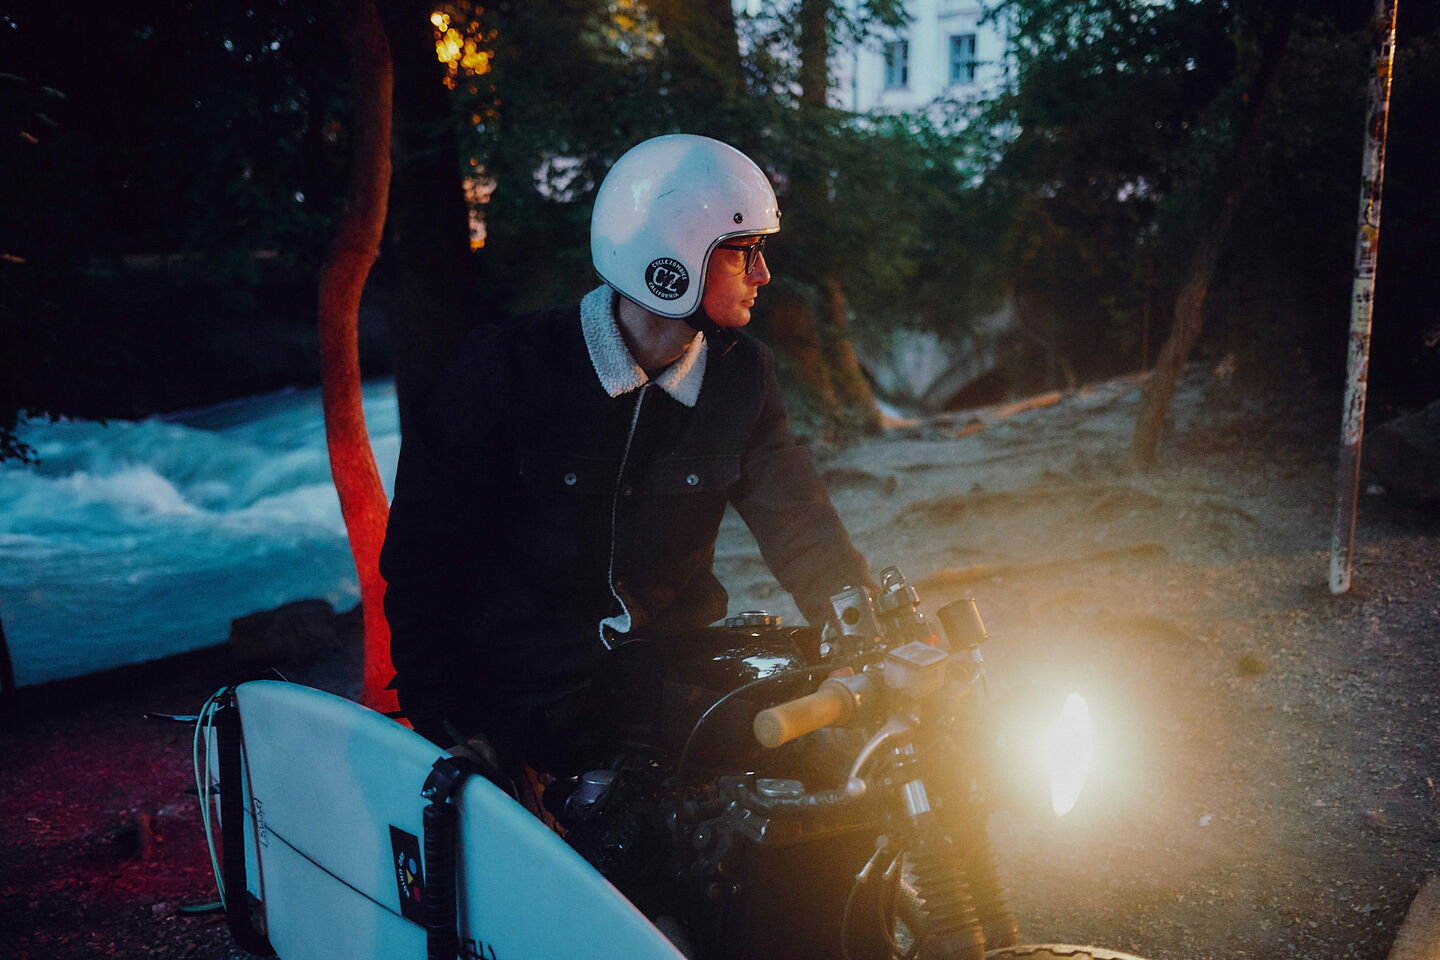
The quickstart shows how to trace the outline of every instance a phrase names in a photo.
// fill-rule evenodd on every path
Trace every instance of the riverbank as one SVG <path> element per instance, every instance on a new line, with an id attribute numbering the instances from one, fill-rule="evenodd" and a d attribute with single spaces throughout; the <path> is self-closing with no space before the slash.
<path id="1" fill-rule="evenodd" d="M 1161 467 L 1143 475 L 1122 465 L 1139 398 L 1135 383 L 1116 381 L 1008 415 L 998 409 L 912 424 L 822 459 L 827 482 L 860 547 L 876 568 L 898 562 L 920 590 L 928 612 L 962 593 L 975 595 L 992 637 L 984 651 L 997 695 L 1038 682 L 1084 689 L 1101 732 L 1099 775 L 1070 818 L 1043 823 L 1002 812 L 991 823 L 1001 867 L 1027 940 L 1098 943 L 1158 960 L 1255 958 L 1384 960 L 1412 897 L 1440 862 L 1440 520 L 1373 493 L 1361 497 L 1352 591 L 1336 598 L 1326 589 L 1337 413 L 1321 397 L 1260 397 L 1199 370 L 1178 395 Z M 184 910 L 215 899 L 190 773 L 190 728 L 143 720 L 146 711 L 191 713 L 236 671 L 222 647 L 132 672 L 33 691 L 5 716 L 0 747 L 0 926 L 15 956 L 64 960 L 105 956 L 229 960 L 241 956 L 218 917 Z M 792 616 L 745 532 L 732 518 L 721 532 L 716 569 L 732 591 L 731 611 L 760 606 Z"/>

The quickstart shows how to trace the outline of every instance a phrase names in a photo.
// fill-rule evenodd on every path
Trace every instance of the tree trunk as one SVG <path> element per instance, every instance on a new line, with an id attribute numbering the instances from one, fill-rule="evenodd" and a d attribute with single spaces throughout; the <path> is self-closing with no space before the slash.
<path id="1" fill-rule="evenodd" d="M 827 106 L 829 79 L 829 21 L 831 0 L 801 0 L 797 14 L 799 27 L 798 48 L 799 60 L 800 106 L 823 109 Z"/>
<path id="2" fill-rule="evenodd" d="M 1072 365 L 1067 358 L 1065 348 L 1056 335 L 1055 317 L 1043 299 L 1017 291 L 1013 295 L 1015 326 L 1020 335 L 1036 345 L 1044 355 L 1045 369 L 1044 389 L 1048 390 L 1073 389 L 1078 385 L 1078 378 Z"/>
<path id="3" fill-rule="evenodd" d="M 878 408 L 850 340 L 844 287 L 833 263 L 827 261 L 806 279 L 816 287 L 821 305 L 815 322 L 824 368 L 825 394 L 815 397 L 822 402 L 829 401 L 828 415 L 833 425 L 842 434 L 874 432 L 879 422 Z M 829 22 L 833 0 L 801 0 L 798 11 L 800 106 L 822 116 L 827 108 L 829 76 Z M 823 163 L 810 163 L 792 171 L 793 193 L 799 206 L 798 215 L 822 227 L 832 221 L 828 166 Z M 775 324 L 796 314 L 776 314 Z M 810 379 L 818 382 L 821 376 L 818 371 Z"/>
<path id="4" fill-rule="evenodd" d="M 767 313 L 773 346 L 787 361 L 797 386 L 802 390 L 804 405 L 814 407 L 813 416 L 826 416 L 836 408 L 838 401 L 819 327 L 815 318 L 816 310 L 796 285 L 787 283 L 767 290 Z"/>
<path id="5" fill-rule="evenodd" d="M 388 504 L 373 457 L 363 413 L 358 348 L 358 312 L 362 291 L 378 253 L 385 220 L 390 172 L 389 154 L 392 71 L 389 49 L 373 0 L 354 0 L 341 8 L 342 34 L 351 64 L 355 106 L 352 167 L 345 211 L 319 284 L 319 321 L 323 408 L 329 458 L 359 579 L 365 631 L 363 704 L 378 709 L 396 709 L 394 694 L 385 689 L 392 674 L 389 657 L 389 628 L 383 612 L 384 581 L 379 572 L 378 560 L 388 517 Z"/>
<path id="6" fill-rule="evenodd" d="M 402 434 L 471 327 L 482 317 L 467 310 L 467 301 L 481 302 L 473 297 L 468 208 L 462 181 L 457 127 L 444 81 L 444 68 L 436 56 L 434 29 L 429 18 L 435 5 L 408 0 L 390 0 L 382 9 L 394 59 L 393 137 L 391 143 L 394 168 L 385 243 L 389 289 L 387 316 Z"/>
<path id="7" fill-rule="evenodd" d="M 664 56 L 671 78 L 671 95 L 680 97 L 682 116 L 702 117 L 719 107 L 718 128 L 708 134 L 729 141 L 734 135 L 728 114 L 739 105 L 745 91 L 734 12 L 730 0 L 658 0 L 652 7 L 659 18 L 665 35 Z"/>
<path id="8" fill-rule="evenodd" d="M 1147 468 L 1154 465 L 1159 441 L 1178 380 L 1203 326 L 1203 308 L 1230 216 L 1223 212 L 1217 229 L 1201 241 L 1192 258 L 1185 282 L 1177 295 L 1171 332 L 1160 348 L 1154 369 L 1144 384 L 1142 407 L 1132 441 L 1132 456 L 1136 464 Z"/>
<path id="9" fill-rule="evenodd" d="M 826 277 L 825 304 L 822 343 L 842 433 L 870 434 L 879 431 L 879 411 L 869 384 L 861 369 L 858 357 L 849 338 L 849 326 L 844 291 L 833 273 Z"/>
<path id="10" fill-rule="evenodd" d="M 1159 441 L 1178 380 L 1203 327 L 1204 303 L 1229 227 L 1253 175 L 1253 156 L 1260 137 L 1265 103 L 1273 87 L 1293 25 L 1300 0 L 1284 0 L 1275 10 L 1274 21 L 1262 49 L 1260 59 L 1246 95 L 1246 122 L 1217 215 L 1205 230 L 1191 258 L 1185 278 L 1176 299 L 1172 331 L 1158 353 L 1155 368 L 1145 382 L 1141 410 L 1131 444 L 1131 459 L 1137 465 L 1146 468 L 1154 466 Z"/>

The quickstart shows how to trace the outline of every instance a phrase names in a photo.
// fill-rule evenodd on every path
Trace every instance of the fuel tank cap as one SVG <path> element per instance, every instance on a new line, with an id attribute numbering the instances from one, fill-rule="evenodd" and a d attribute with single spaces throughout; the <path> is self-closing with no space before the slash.
<path id="1" fill-rule="evenodd" d="M 756 783 L 757 792 L 766 797 L 773 798 L 790 798 L 802 796 L 804 789 L 802 781 L 792 779 L 770 778 L 759 778 Z"/>
<path id="2" fill-rule="evenodd" d="M 782 618 L 778 615 L 773 615 L 763 610 L 748 610 L 740 613 L 736 616 L 727 618 L 725 622 L 726 627 L 737 628 L 779 628 L 782 624 Z"/>

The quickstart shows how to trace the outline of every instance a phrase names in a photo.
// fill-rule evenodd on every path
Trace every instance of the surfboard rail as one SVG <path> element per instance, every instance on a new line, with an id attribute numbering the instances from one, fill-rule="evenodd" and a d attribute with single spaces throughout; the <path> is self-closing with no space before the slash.
<path id="1" fill-rule="evenodd" d="M 258 680 L 227 688 L 205 739 L 204 775 L 218 782 L 224 862 L 218 879 L 237 944 L 249 952 L 292 960 L 389 960 L 405 956 L 511 958 L 584 956 L 601 960 L 676 960 L 683 956 L 640 911 L 562 840 L 501 789 L 427 740 L 376 711 L 319 690 L 282 681 Z"/>

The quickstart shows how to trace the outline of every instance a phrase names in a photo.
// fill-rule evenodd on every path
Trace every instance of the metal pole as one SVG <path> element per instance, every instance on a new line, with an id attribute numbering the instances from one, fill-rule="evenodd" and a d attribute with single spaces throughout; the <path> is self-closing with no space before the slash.
<path id="1" fill-rule="evenodd" d="M 1337 496 L 1331 550 L 1330 589 L 1335 595 L 1349 590 L 1367 379 L 1387 127 L 1394 49 L 1397 0 L 1376 0 L 1372 55 L 1373 70 L 1369 85 L 1366 146 L 1362 168 L 1362 181 L 1352 294 L 1347 380 L 1337 481 Z"/>

